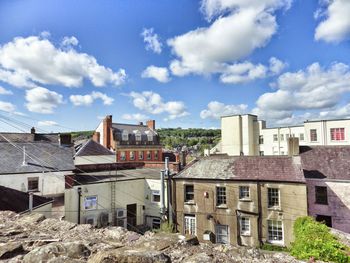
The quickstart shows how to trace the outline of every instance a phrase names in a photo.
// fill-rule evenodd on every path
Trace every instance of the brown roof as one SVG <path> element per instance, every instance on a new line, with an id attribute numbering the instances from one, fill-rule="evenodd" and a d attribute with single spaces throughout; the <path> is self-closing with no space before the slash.
<path id="1" fill-rule="evenodd" d="M 310 147 L 306 146 L 302 146 L 300 149 L 300 154 L 302 166 L 306 178 L 323 178 L 343 180 L 350 180 L 350 146 L 316 146 Z"/>
<path id="2" fill-rule="evenodd" d="M 116 154 L 109 150 L 99 143 L 95 142 L 95 141 L 91 139 L 86 142 L 80 145 L 76 148 L 77 152 L 76 152 L 75 156 L 91 156 L 110 155 L 114 155 Z"/>
<path id="3" fill-rule="evenodd" d="M 267 181 L 299 182 L 304 183 L 305 181 L 300 165 L 300 161 L 298 157 L 276 156 L 252 156 L 230 157 L 222 157 L 210 156 L 212 157 L 203 158 L 194 163 L 174 177 L 177 178 L 206 179 L 231 180 Z"/>

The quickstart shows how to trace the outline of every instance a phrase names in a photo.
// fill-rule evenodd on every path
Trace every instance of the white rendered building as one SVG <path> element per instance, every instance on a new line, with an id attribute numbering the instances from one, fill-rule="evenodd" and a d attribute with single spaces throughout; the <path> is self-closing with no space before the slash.
<path id="1" fill-rule="evenodd" d="M 305 121 L 303 125 L 272 128 L 266 128 L 266 121 L 260 120 L 256 115 L 247 114 L 245 115 L 234 115 L 221 117 L 221 142 L 210 151 L 211 154 L 218 153 L 227 154 L 231 156 L 244 155 L 289 155 L 289 149 L 294 148 L 290 152 L 291 155 L 299 153 L 297 149 L 299 145 L 306 146 L 329 145 L 350 145 L 349 130 L 350 132 L 350 119 L 319 120 L 315 121 Z M 297 139 L 288 139 L 290 138 L 299 138 Z"/>

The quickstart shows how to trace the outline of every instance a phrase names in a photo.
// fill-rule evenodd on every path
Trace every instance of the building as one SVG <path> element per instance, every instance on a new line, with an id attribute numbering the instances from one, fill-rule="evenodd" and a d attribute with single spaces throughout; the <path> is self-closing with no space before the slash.
<path id="1" fill-rule="evenodd" d="M 211 150 L 211 154 L 216 153 L 225 153 L 231 156 L 246 155 L 293 155 L 298 154 L 298 146 L 341 145 L 350 145 L 349 135 L 350 127 L 350 119 L 319 120 L 315 121 L 305 121 L 303 125 L 272 128 L 266 128 L 266 122 L 262 120 L 258 120 L 257 116 L 249 114 L 244 115 L 233 115 L 221 117 L 221 129 L 222 133 L 221 142 Z"/>
<path id="2" fill-rule="evenodd" d="M 314 217 L 316 220 L 325 222 L 329 226 L 345 232 L 350 233 L 350 150 L 350 146 L 314 146 L 312 147 L 301 147 L 301 151 L 300 156 L 308 190 L 308 211 L 309 215 Z"/>
<path id="3" fill-rule="evenodd" d="M 116 162 L 162 162 L 162 145 L 161 147 L 159 136 L 155 129 L 155 121 L 151 120 L 147 121 L 147 125 L 143 125 L 142 122 L 136 125 L 115 123 L 112 122 L 112 115 L 108 115 L 99 125 L 95 131 L 92 139 L 101 144 L 108 149 L 113 150 L 116 154 Z"/>
<path id="4" fill-rule="evenodd" d="M 13 189 L 5 187 L 0 185 L 0 211 L 12 211 L 20 214 L 24 214 L 32 212 L 42 213 L 47 218 L 51 217 L 53 199 L 35 195 L 30 196 L 30 193 L 27 193 Z"/>
<path id="5" fill-rule="evenodd" d="M 75 147 L 74 164 L 77 166 L 83 165 L 100 164 L 112 163 L 116 162 L 115 155 L 115 153 L 106 148 L 97 142 L 91 139 L 88 140 L 78 145 Z"/>
<path id="6" fill-rule="evenodd" d="M 265 242 L 287 247 L 293 240 L 293 223 L 299 217 L 307 215 L 307 194 L 305 181 L 302 171 L 299 157 L 277 156 L 265 156 L 261 157 L 247 156 L 238 157 L 220 156 L 209 156 L 201 159 L 191 164 L 174 177 L 176 222 L 178 227 L 178 231 L 184 234 L 196 235 L 200 241 L 210 241 L 218 243 L 226 243 L 250 246 L 258 246 Z"/>
<path id="7" fill-rule="evenodd" d="M 58 134 L 37 134 L 33 128 L 31 133 L 0 133 L 0 154 L 1 158 L 0 167 L 0 185 L 24 192 L 32 192 L 36 195 L 55 197 L 63 196 L 65 188 L 65 178 L 73 174 L 75 167 L 73 161 L 73 148 L 70 143 L 70 135 Z"/>
<path id="8" fill-rule="evenodd" d="M 161 184 L 160 175 L 161 169 L 151 168 L 144 168 L 140 169 L 112 170 L 77 173 L 74 187 L 65 190 L 65 220 L 76 223 L 88 223 L 100 227 L 110 225 L 116 225 L 126 227 L 133 231 L 137 231 L 137 226 L 146 225 L 151 228 L 159 228 L 161 220 Z M 167 201 L 166 195 L 164 199 L 165 205 Z M 164 188 L 166 193 L 166 182 Z"/>

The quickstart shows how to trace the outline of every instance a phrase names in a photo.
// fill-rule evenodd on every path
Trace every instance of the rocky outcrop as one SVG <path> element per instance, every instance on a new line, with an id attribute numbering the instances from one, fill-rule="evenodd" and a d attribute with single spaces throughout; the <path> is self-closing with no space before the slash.
<path id="1" fill-rule="evenodd" d="M 79 225 L 55 219 L 46 219 L 41 215 L 35 214 L 20 216 L 11 212 L 0 212 L 0 261 L 7 262 L 15 262 L 32 263 L 45 262 L 52 263 L 65 262 L 76 263 L 80 262 L 101 263 L 121 262 L 152 263 L 184 262 L 188 263 L 207 262 L 287 262 L 300 262 L 287 254 L 283 253 L 268 253 L 258 249 L 212 244 L 200 244 L 194 239 L 187 239 L 181 235 L 147 232 L 143 236 L 120 227 L 109 227 L 102 229 L 96 229 L 89 225 Z"/>

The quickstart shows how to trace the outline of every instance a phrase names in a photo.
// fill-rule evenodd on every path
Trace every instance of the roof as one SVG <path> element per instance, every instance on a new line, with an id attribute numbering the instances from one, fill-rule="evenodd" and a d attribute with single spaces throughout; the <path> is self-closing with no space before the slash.
<path id="1" fill-rule="evenodd" d="M 29 194 L 25 192 L 23 192 L 13 189 L 2 186 L 0 186 L 0 210 L 5 211 L 5 210 L 12 211 L 17 213 L 21 213 L 29 210 Z M 33 195 L 33 207 L 34 209 L 45 204 L 53 202 L 53 199 L 35 195 Z"/>
<path id="2" fill-rule="evenodd" d="M 73 147 L 68 147 L 60 146 L 56 143 L 44 142 L 20 143 L 15 143 L 11 144 L 6 142 L 0 142 L 0 154 L 1 158 L 0 167 L 0 174 L 23 173 L 50 171 L 65 171 L 74 170 L 75 168 L 73 160 Z M 23 149 L 25 149 L 26 155 L 26 160 L 27 165 L 23 165 Z"/>
<path id="3" fill-rule="evenodd" d="M 324 119 L 312 120 L 308 120 L 304 121 L 304 123 L 315 122 L 321 122 L 336 121 L 349 121 L 350 119 L 348 118 L 340 118 L 336 119 Z"/>
<path id="4" fill-rule="evenodd" d="M 36 141 L 49 142 L 58 143 L 59 135 L 61 134 L 57 133 L 44 134 L 36 133 L 7 133 L 1 132 L 1 135 L 4 135 L 0 137 L 0 142 L 7 142 L 8 140 L 12 142 L 32 142 Z"/>
<path id="5" fill-rule="evenodd" d="M 285 156 L 244 156 L 236 157 L 222 156 L 218 157 L 214 156 L 203 158 L 194 163 L 173 178 L 209 179 L 223 180 L 256 181 L 272 181 L 295 182 L 305 183 L 305 180 L 303 176 L 298 158 Z"/>
<path id="6" fill-rule="evenodd" d="M 141 141 L 144 142 L 148 142 L 148 138 L 147 135 L 152 134 L 153 136 L 153 142 L 158 143 L 158 135 L 156 131 L 150 128 L 146 125 L 123 124 L 118 123 L 112 123 L 113 133 L 114 137 L 116 141 L 122 141 L 122 133 L 126 131 L 129 135 L 129 142 L 136 142 L 136 135 L 135 137 L 136 132 L 140 132 L 141 136 Z"/>
<path id="7" fill-rule="evenodd" d="M 83 143 L 76 148 L 77 152 L 76 152 L 75 156 L 83 156 L 110 155 L 114 155 L 116 154 L 109 150 L 99 143 L 95 142 L 95 141 L 91 139 Z"/>
<path id="8" fill-rule="evenodd" d="M 320 179 L 323 178 L 339 180 L 350 180 L 350 146 L 315 146 L 311 147 L 307 146 L 300 146 L 300 154 L 302 166 L 306 178 L 316 178 Z"/>

